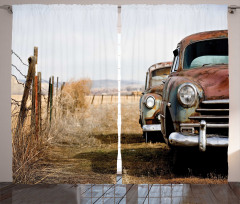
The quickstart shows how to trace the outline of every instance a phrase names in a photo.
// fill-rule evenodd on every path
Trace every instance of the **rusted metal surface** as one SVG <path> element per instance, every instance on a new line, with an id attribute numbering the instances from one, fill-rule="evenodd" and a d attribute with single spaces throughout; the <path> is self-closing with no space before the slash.
<path id="1" fill-rule="evenodd" d="M 181 47 L 179 55 L 179 66 L 178 71 L 184 70 L 183 69 L 182 65 L 183 63 L 183 54 L 186 47 L 191 44 L 196 42 L 201 41 L 212 39 L 215 39 L 228 38 L 228 31 L 226 30 L 217 30 L 219 31 L 214 31 L 202 32 L 191 35 L 186 37 L 182 40 L 179 42 L 178 46 Z"/>
<path id="2" fill-rule="evenodd" d="M 153 79 L 152 74 L 154 73 L 158 76 L 164 76 L 161 78 L 166 79 L 170 73 L 170 69 L 172 64 L 172 62 L 164 62 L 162 63 L 158 63 L 153 65 L 149 68 L 148 69 L 147 75 L 149 78 L 149 80 L 146 80 L 145 88 L 146 88 L 140 100 L 140 121 L 141 125 L 152 124 L 160 124 L 160 122 L 157 117 L 160 111 L 160 107 L 162 102 L 162 93 L 164 85 L 163 82 L 162 82 L 155 86 L 152 85 L 152 81 Z M 146 107 L 145 103 L 146 99 L 150 96 L 153 96 L 155 99 L 155 103 L 154 107 L 150 109 Z"/>
<path id="3" fill-rule="evenodd" d="M 203 117 L 212 122 L 211 119 L 216 124 L 221 123 L 228 124 L 229 104 L 225 102 L 229 99 L 229 79 L 228 64 L 213 64 L 199 67 L 195 67 L 191 69 L 183 69 L 184 53 L 186 47 L 193 43 L 201 41 L 217 39 L 225 39 L 228 37 L 228 33 L 225 29 L 221 31 L 212 31 L 199 33 L 191 35 L 183 39 L 177 46 L 179 49 L 179 62 L 176 71 L 171 73 L 165 83 L 163 89 L 163 95 L 162 104 L 160 108 L 161 120 L 162 132 L 167 142 L 168 137 L 167 124 L 172 123 L 174 132 L 180 132 L 180 124 L 185 123 L 198 124 Z M 185 107 L 181 105 L 177 96 L 179 87 L 185 83 L 190 83 L 196 88 L 197 94 L 197 98 L 191 107 Z M 199 128 L 195 128 L 193 134 L 199 135 Z M 212 101 L 212 104 L 205 104 L 201 102 Z M 172 106 L 168 106 L 169 102 Z M 210 134 L 214 133 L 212 130 Z M 217 108 L 217 111 L 213 110 Z M 206 126 L 208 126 L 208 120 Z"/>
<path id="4" fill-rule="evenodd" d="M 154 71 L 158 71 L 159 73 L 159 75 L 165 76 L 166 79 L 167 77 L 170 73 L 171 65 L 172 67 L 172 62 L 163 62 L 155 64 L 150 67 L 149 67 L 148 71 L 149 75 L 149 83 L 147 84 L 147 88 L 148 87 L 146 91 L 150 93 L 158 93 L 160 89 L 162 93 L 163 85 L 162 83 L 161 86 L 153 86 L 152 83 L 152 74 Z"/>
<path id="5" fill-rule="evenodd" d="M 192 82 L 195 83 L 199 84 L 203 90 L 204 94 L 204 100 L 229 99 L 229 78 L 228 65 L 215 65 L 213 66 L 212 66 L 196 68 L 188 70 L 182 70 L 181 72 L 177 72 L 173 73 L 173 76 L 177 76 L 186 78 Z"/>

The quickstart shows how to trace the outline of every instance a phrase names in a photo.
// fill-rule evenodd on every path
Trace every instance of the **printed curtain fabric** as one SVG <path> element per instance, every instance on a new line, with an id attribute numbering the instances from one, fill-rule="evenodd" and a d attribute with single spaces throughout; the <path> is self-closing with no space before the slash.
<path id="1" fill-rule="evenodd" d="M 120 13 L 116 5 L 13 5 L 13 11 L 11 95 L 12 113 L 13 160 L 13 177 L 15 182 L 30 183 L 116 183 L 116 172 L 123 173 L 122 182 L 127 183 L 146 183 L 150 182 L 161 183 L 161 179 L 173 179 L 177 175 L 170 163 L 173 159 L 169 148 L 162 139 L 154 144 L 156 136 L 161 136 L 161 115 L 159 111 L 164 83 L 167 79 L 173 59 L 173 52 L 182 39 L 194 33 L 216 30 L 227 30 L 227 5 L 175 5 L 122 5 Z M 210 175 L 214 172 L 213 177 L 225 178 L 221 171 L 213 169 L 194 174 L 196 168 L 182 165 L 189 171 L 185 175 L 195 176 Z M 186 103 L 194 97 L 188 95 L 183 97 Z M 119 24 L 118 13 L 121 20 L 121 32 L 117 33 Z M 195 89 L 183 92 L 184 95 L 193 93 Z M 152 91 L 154 97 L 147 98 L 148 94 Z M 155 86 L 161 87 L 158 89 L 150 89 Z M 118 144 L 120 136 L 122 145 Z M 179 51 L 174 51 L 176 57 Z M 119 91 L 121 85 L 121 97 Z"/>
<path id="2" fill-rule="evenodd" d="M 80 77 L 85 78 L 89 77 L 93 80 L 115 80 L 117 75 L 115 70 L 116 66 L 116 54 L 117 36 L 116 32 L 117 12 L 117 7 L 110 5 L 24 5 L 15 5 L 13 8 L 13 33 L 12 48 L 14 52 L 21 53 L 21 57 L 26 59 L 31 55 L 34 46 L 39 46 L 38 59 L 38 69 L 42 72 L 42 76 L 45 80 L 51 75 L 59 76 L 61 82 Z M 13 63 L 17 65 L 18 61 L 13 58 Z"/>
<path id="3" fill-rule="evenodd" d="M 227 29 L 227 5 L 123 5 L 122 8 L 122 74 L 122 80 L 143 81 L 145 80 L 145 75 L 147 68 L 156 63 L 161 62 L 172 61 L 173 57 L 172 51 L 176 48 L 178 43 L 185 37 L 192 34 L 205 31 L 218 30 L 222 30 Z"/>
<path id="4" fill-rule="evenodd" d="M 188 117 L 199 115 L 204 113 L 195 113 L 195 109 L 200 107 L 194 102 L 194 95 L 199 98 L 190 87 L 185 87 L 184 82 L 201 86 L 204 90 L 201 100 L 219 99 L 228 100 L 228 74 L 227 69 L 228 49 L 227 40 L 219 41 L 206 41 L 201 48 L 193 47 L 185 56 L 191 62 L 196 57 L 195 61 L 189 68 L 189 72 L 185 70 L 169 77 L 172 61 L 175 72 L 183 60 L 183 46 L 177 44 L 183 39 L 190 35 L 206 31 L 227 30 L 227 5 L 175 5 L 123 5 L 121 12 L 121 96 L 122 136 L 131 143 L 125 153 L 122 157 L 125 172 L 129 172 L 127 182 L 135 181 L 140 183 L 149 182 L 160 183 L 165 179 L 172 179 L 182 177 L 188 179 L 189 175 L 196 176 L 208 176 L 210 172 L 223 178 L 227 179 L 227 152 L 225 151 L 220 160 L 215 160 L 214 154 L 199 155 L 190 153 L 187 142 L 193 138 L 188 138 L 184 135 L 195 134 L 196 142 L 199 129 L 189 126 L 190 128 L 180 127 L 180 123 L 201 122 L 196 120 L 189 121 Z M 165 143 L 170 141 L 169 136 L 174 132 L 172 136 L 174 145 L 186 146 L 186 155 L 175 152 L 172 158 L 170 148 Z M 213 133 L 223 135 L 228 136 L 228 128 L 222 129 L 215 128 L 211 130 L 207 128 L 207 134 Z M 213 68 L 217 62 L 221 64 L 224 71 L 219 76 L 217 67 L 214 74 L 207 75 L 206 73 L 213 73 Z M 178 100 L 180 96 L 190 100 L 193 96 L 191 105 L 181 104 Z M 228 112 L 224 112 L 220 122 L 227 125 L 228 121 L 227 116 Z M 221 31 L 215 36 L 219 38 L 227 38 L 227 31 Z M 200 35 L 188 43 L 205 39 Z M 203 118 L 202 120 L 213 123 L 218 121 Z M 180 85 L 184 88 L 177 96 Z M 207 94 L 207 89 L 212 90 L 211 94 Z M 176 55 L 173 63 L 173 50 Z M 209 38 L 213 39 L 215 35 L 211 34 Z M 215 42 L 219 42 L 218 46 L 211 43 Z M 196 143 L 196 150 L 201 145 Z M 220 113 L 210 112 L 219 116 Z M 229 105 L 225 105 L 226 111 Z M 204 117 L 210 114 L 206 112 Z M 210 78 L 215 76 L 215 80 Z M 144 179 L 139 179 L 141 175 Z M 200 69 L 191 69 L 196 67 Z M 179 51 L 175 49 L 179 47 Z"/>
<path id="5" fill-rule="evenodd" d="M 44 182 L 57 183 L 67 182 L 72 183 L 113 183 L 111 175 L 116 173 L 117 142 L 117 102 L 118 85 L 117 78 L 117 6 L 113 5 L 13 5 L 12 59 L 12 123 L 13 145 L 13 176 L 15 182 L 34 183 L 38 182 L 36 178 L 44 178 L 51 172 L 42 172 L 42 166 L 47 165 L 52 165 L 53 180 L 44 179 Z M 34 46 L 37 63 L 34 67 L 36 73 L 28 75 L 30 69 L 28 65 L 28 58 L 34 55 Z M 50 159 L 45 160 L 39 170 L 33 164 L 36 160 L 42 153 Z M 51 151 L 47 155 L 45 147 L 51 144 Z M 58 163 L 54 162 L 54 155 L 57 150 Z M 107 157 L 107 151 L 112 153 L 111 158 Z M 103 166 L 111 166 L 107 172 Z M 58 165 L 63 173 L 58 173 Z M 68 168 L 64 164 L 64 159 L 67 163 Z M 110 147 L 106 151 L 106 145 Z M 33 176 L 32 171 L 36 171 Z"/>

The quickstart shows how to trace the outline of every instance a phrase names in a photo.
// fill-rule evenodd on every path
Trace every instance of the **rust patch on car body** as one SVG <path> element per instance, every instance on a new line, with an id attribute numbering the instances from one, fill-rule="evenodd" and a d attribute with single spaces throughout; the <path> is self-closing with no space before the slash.
<path id="1" fill-rule="evenodd" d="M 188 70 L 183 70 L 179 72 L 174 73 L 175 76 L 187 78 L 191 81 L 196 83 L 200 85 L 202 87 L 204 94 L 204 100 L 228 99 L 229 97 L 229 80 L 228 65 L 215 65 L 213 66 L 209 66 L 196 68 Z"/>
<path id="2" fill-rule="evenodd" d="M 180 123 L 199 123 L 195 120 L 189 119 L 189 117 L 194 116 L 198 116 L 201 114 L 195 110 L 200 107 L 200 103 L 204 100 L 212 100 L 229 99 L 229 79 L 228 64 L 217 64 L 205 65 L 200 67 L 196 67 L 189 69 L 183 69 L 184 52 L 186 47 L 191 44 L 201 41 L 217 39 L 224 39 L 228 38 L 228 30 L 220 30 L 218 31 L 211 31 L 194 34 L 187 37 L 178 43 L 177 48 L 179 51 L 178 55 L 179 57 L 179 62 L 176 71 L 170 74 L 163 89 L 163 104 L 160 108 L 162 116 L 163 114 L 166 118 L 166 111 L 169 110 L 174 128 L 175 131 L 180 132 Z M 190 107 L 183 107 L 179 102 L 177 96 L 177 92 L 180 85 L 185 83 L 191 83 L 196 87 L 198 96 L 196 102 Z M 163 134 L 166 136 L 164 121 L 163 117 L 161 120 Z"/>
<path id="3" fill-rule="evenodd" d="M 161 80 L 166 80 L 169 74 L 170 74 L 170 70 L 172 65 L 172 62 L 160 62 L 162 63 L 157 63 L 149 67 L 147 73 L 145 85 L 145 90 L 140 100 L 140 121 L 143 123 L 140 125 L 147 124 L 158 124 L 160 123 L 158 119 L 157 118 L 158 113 L 159 115 L 160 110 L 159 110 L 162 103 L 162 95 L 164 84 Z M 146 107 L 145 102 L 147 98 L 147 97 L 152 96 L 155 98 L 155 103 L 154 107 L 150 109 Z M 154 80 L 154 77 L 160 77 L 156 80 L 155 84 L 151 82 L 155 81 Z"/>

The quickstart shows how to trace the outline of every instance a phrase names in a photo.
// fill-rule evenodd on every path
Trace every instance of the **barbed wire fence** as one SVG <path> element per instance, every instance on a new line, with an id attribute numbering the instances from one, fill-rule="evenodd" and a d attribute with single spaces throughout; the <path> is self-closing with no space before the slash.
<path id="1" fill-rule="evenodd" d="M 36 73 L 36 69 L 38 54 L 38 48 L 34 46 L 34 56 L 28 58 L 28 64 L 15 52 L 12 49 L 12 56 L 16 57 L 19 61 L 18 66 L 16 64 L 12 64 L 12 70 L 11 79 L 12 89 L 15 88 L 16 95 L 11 95 L 11 107 L 12 129 L 13 165 L 13 178 L 15 182 L 24 183 L 36 183 L 35 178 L 33 169 L 36 168 L 37 161 L 40 160 L 47 145 L 49 132 L 50 128 L 53 109 L 54 77 L 52 76 L 49 82 L 49 88 L 47 91 L 42 85 L 42 81 L 41 72 Z"/>

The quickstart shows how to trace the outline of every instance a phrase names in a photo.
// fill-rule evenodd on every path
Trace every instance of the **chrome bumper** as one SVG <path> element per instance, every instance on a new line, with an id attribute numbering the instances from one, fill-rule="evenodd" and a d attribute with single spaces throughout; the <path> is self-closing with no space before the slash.
<path id="1" fill-rule="evenodd" d="M 176 132 L 171 133 L 169 137 L 169 141 L 171 145 L 176 146 L 199 146 L 199 150 L 202 151 L 206 151 L 206 146 L 221 147 L 227 147 L 228 145 L 228 137 L 215 136 L 211 137 L 206 137 L 206 129 L 207 125 L 205 121 L 203 119 L 200 123 L 200 129 L 199 135 L 192 136 L 186 135 Z"/>
<path id="2" fill-rule="evenodd" d="M 161 124 L 153 124 L 151 125 L 143 125 L 143 132 L 150 132 L 157 131 L 161 131 Z"/>

